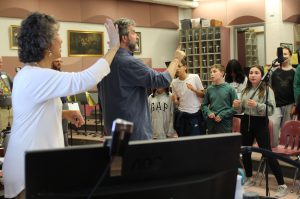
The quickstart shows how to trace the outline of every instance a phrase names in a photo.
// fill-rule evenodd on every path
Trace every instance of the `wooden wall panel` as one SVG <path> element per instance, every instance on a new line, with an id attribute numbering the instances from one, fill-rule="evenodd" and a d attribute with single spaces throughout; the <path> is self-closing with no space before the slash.
<path id="1" fill-rule="evenodd" d="M 72 72 L 77 72 L 82 70 L 82 58 L 80 57 L 63 57 L 62 60 L 63 61 L 61 69 L 63 70 L 61 71 Z"/>
<path id="2" fill-rule="evenodd" d="M 230 59 L 230 29 L 226 27 L 221 27 L 221 58 L 221 64 L 226 67 L 227 64 Z"/>
<path id="3" fill-rule="evenodd" d="M 77 22 L 103 24 L 108 17 L 114 19 L 124 17 L 134 19 L 139 27 L 144 27 L 178 29 L 178 23 L 179 19 L 178 12 L 178 8 L 173 6 L 168 6 L 139 2 L 120 0 L 46 0 L 28 0 L 24 1 L 16 0 L 0 0 L 0 17 L 25 18 L 30 12 L 37 11 L 56 16 L 54 17 L 60 21 Z"/>
<path id="4" fill-rule="evenodd" d="M 178 29 L 179 25 L 178 7 L 167 6 L 161 5 L 151 4 L 150 9 L 151 23 L 151 27 L 160 28 L 167 28 Z"/>
<path id="5" fill-rule="evenodd" d="M 133 19 L 136 23 L 136 26 L 147 27 L 151 27 L 150 20 L 150 4 L 146 3 L 134 2 L 122 1 L 118 1 L 117 11 L 118 9 L 117 18 L 119 18 L 124 17 Z"/>
<path id="6" fill-rule="evenodd" d="M 283 21 L 289 22 L 296 23 L 300 24 L 300 1 L 298 0 L 282 0 L 282 15 Z"/>
<path id="7" fill-rule="evenodd" d="M 62 1 L 56 0 L 57 1 L 49 0 L 39 0 L 40 7 L 39 11 L 45 13 L 51 14 L 51 15 L 55 16 L 56 19 L 60 21 L 77 22 L 81 21 L 81 1 L 79 0 L 66 0 Z"/>
<path id="8" fill-rule="evenodd" d="M 24 64 L 19 61 L 18 57 L 12 56 L 4 56 L 2 57 L 3 59 L 3 66 L 2 70 L 6 72 L 10 77 L 14 77 L 16 73 L 16 68 L 19 67 L 23 66 Z"/>
<path id="9" fill-rule="evenodd" d="M 25 18 L 31 12 L 40 10 L 39 9 L 39 0 L 28 0 L 24 1 L 16 0 L 1 0 L 0 3 L 0 16 L 2 17 L 21 18 Z"/>
<path id="10" fill-rule="evenodd" d="M 230 22 L 230 25 L 236 25 L 245 24 L 257 23 L 261 23 L 265 22 L 261 19 L 253 16 L 242 16 L 237 18 L 236 18 Z"/>
<path id="11" fill-rule="evenodd" d="M 82 57 L 82 66 L 81 70 L 83 70 L 87 68 L 96 62 L 99 58 L 100 57 Z"/>
<path id="12" fill-rule="evenodd" d="M 110 18 L 115 19 L 117 18 L 117 9 L 118 1 L 106 0 L 100 0 L 102 1 L 96 0 L 89 0 L 87 4 L 87 0 L 81 0 L 81 12 L 82 22 L 87 23 L 97 23 L 102 24 L 104 23 L 106 18 Z"/>
<path id="13" fill-rule="evenodd" d="M 246 23 L 257 23 L 256 18 L 260 19 L 261 22 L 265 21 L 265 1 L 261 0 L 246 0 L 242 1 L 238 0 L 227 0 L 227 20 L 229 25 L 238 25 Z M 246 21 L 240 20 L 236 21 L 234 20 L 245 16 L 249 16 L 254 18 L 247 18 L 250 19 L 255 19 L 255 21 Z M 238 24 L 233 22 L 239 22 Z"/>

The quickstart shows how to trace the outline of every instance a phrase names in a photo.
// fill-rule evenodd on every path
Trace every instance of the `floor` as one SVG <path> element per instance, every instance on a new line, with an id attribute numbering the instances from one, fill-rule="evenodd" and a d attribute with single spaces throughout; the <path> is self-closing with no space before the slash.
<path id="1" fill-rule="evenodd" d="M 259 181 L 257 182 L 255 186 L 244 188 L 244 192 L 255 192 L 259 194 L 261 196 L 266 196 L 266 192 L 265 181 L 264 179 L 262 185 L 259 185 Z M 270 195 L 271 197 L 275 195 L 277 188 L 277 183 L 275 178 L 271 173 L 269 176 L 269 185 Z M 284 199 L 297 199 L 298 197 L 294 190 L 294 192 L 293 193 L 289 192 L 290 193 L 286 196 L 282 198 Z M 285 178 L 285 182 L 289 189 L 290 191 L 292 187 L 292 179 L 288 178 Z M 297 192 L 297 187 L 296 190 Z"/>

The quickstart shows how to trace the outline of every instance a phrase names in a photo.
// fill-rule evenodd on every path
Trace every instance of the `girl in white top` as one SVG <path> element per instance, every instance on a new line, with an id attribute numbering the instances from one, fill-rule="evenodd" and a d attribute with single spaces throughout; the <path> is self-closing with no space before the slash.
<path id="1" fill-rule="evenodd" d="M 248 80 L 245 74 L 241 65 L 237 60 L 233 59 L 228 62 L 226 67 L 225 82 L 229 83 L 236 91 L 238 98 L 240 99 L 242 91 L 246 88 L 247 82 Z"/>
<path id="2" fill-rule="evenodd" d="M 153 139 L 164 139 L 168 137 L 177 137 L 177 135 L 173 127 L 173 117 L 174 107 L 173 103 L 171 99 L 171 93 L 169 92 L 169 88 L 157 88 L 159 89 L 154 89 L 152 94 L 148 97 L 148 101 L 151 120 L 152 126 L 153 135 Z"/>
<path id="3" fill-rule="evenodd" d="M 62 104 L 59 97 L 71 95 L 86 91 L 94 86 L 105 76 L 110 72 L 109 66 L 119 46 L 119 35 L 111 20 L 107 20 L 105 26 L 109 35 L 110 41 L 110 51 L 90 67 L 82 72 L 74 73 L 61 72 L 50 69 L 52 61 L 61 57 L 61 47 L 62 41 L 58 32 L 59 26 L 57 21 L 52 17 L 48 15 L 39 13 L 33 13 L 23 20 L 18 40 L 19 50 L 19 58 L 21 62 L 25 63 L 24 67 L 17 74 L 14 80 L 14 87 L 12 93 L 13 114 L 14 116 L 10 139 L 6 153 L 3 168 L 5 195 L 6 198 L 25 198 L 25 167 L 25 155 L 26 151 L 64 147 L 64 143 L 62 129 L 62 118 L 67 119 L 77 126 L 83 125 L 83 119 L 78 111 L 62 111 Z"/>

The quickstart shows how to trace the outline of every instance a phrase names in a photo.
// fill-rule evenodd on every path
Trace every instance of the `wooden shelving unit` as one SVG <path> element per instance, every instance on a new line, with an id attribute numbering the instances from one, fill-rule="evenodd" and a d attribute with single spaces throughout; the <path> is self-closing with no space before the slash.
<path id="1" fill-rule="evenodd" d="M 230 40 L 229 33 L 229 29 L 224 27 L 208 27 L 206 28 L 201 28 L 184 30 L 180 30 L 180 41 L 182 50 L 185 50 L 187 57 L 188 72 L 191 73 L 198 74 L 200 77 L 204 87 L 206 87 L 211 84 L 210 77 L 210 67 L 214 64 L 219 64 L 226 65 L 229 59 L 230 47 L 229 49 Z"/>

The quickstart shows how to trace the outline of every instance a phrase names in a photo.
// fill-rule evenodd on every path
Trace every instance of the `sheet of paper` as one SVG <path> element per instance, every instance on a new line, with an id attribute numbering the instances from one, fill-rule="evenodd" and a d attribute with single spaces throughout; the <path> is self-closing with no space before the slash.
<path id="1" fill-rule="evenodd" d="M 67 103 L 68 109 L 69 110 L 76 110 L 80 111 L 78 103 Z"/>

